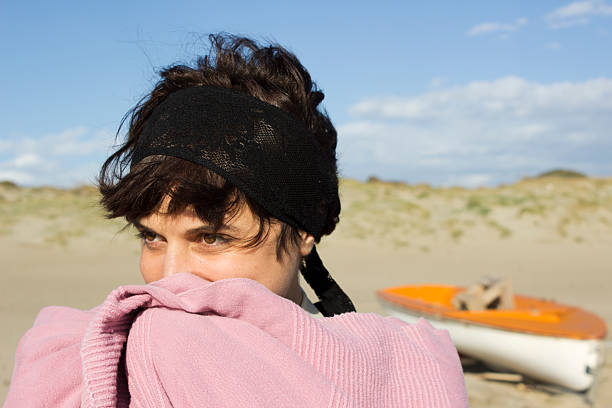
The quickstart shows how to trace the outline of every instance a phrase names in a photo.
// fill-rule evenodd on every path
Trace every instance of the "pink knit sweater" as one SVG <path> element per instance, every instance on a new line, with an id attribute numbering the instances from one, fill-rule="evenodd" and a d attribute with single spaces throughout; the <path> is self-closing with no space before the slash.
<path id="1" fill-rule="evenodd" d="M 120 287 L 111 293 L 102 305 L 88 312 L 62 307 L 45 307 L 19 344 L 12 381 L 4 407 L 339 407 L 466 407 L 468 403 L 462 372 L 457 353 L 445 331 L 436 330 L 425 321 L 410 325 L 393 318 L 369 314 L 350 313 L 330 318 L 315 319 L 295 304 L 274 294 L 258 283 L 247 279 L 228 279 L 211 283 L 189 274 L 179 274 L 148 285 Z"/>

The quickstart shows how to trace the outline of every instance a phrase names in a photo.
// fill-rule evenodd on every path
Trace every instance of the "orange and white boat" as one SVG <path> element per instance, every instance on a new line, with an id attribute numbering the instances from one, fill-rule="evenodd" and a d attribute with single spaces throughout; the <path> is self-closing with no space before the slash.
<path id="1" fill-rule="evenodd" d="M 526 296 L 513 295 L 513 308 L 489 310 L 459 310 L 453 306 L 453 298 L 466 289 L 461 287 L 443 285 L 397 286 L 378 291 L 379 299 L 389 314 L 412 324 L 422 317 L 428 319 L 435 327 L 448 330 L 455 345 L 460 353 L 482 361 L 495 369 L 514 371 L 537 380 L 562 386 L 577 391 L 584 391 L 592 386 L 596 372 L 603 362 L 603 341 L 607 330 L 605 322 L 597 316 L 580 308 Z"/>

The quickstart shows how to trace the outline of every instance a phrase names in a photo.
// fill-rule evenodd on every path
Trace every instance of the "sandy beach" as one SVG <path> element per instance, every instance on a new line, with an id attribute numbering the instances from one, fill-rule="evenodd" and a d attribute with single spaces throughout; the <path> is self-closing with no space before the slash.
<path id="1" fill-rule="evenodd" d="M 612 263 L 612 179 L 550 179 L 524 180 L 508 186 L 470 190 L 459 188 L 433 188 L 426 185 L 412 186 L 399 183 L 343 181 L 341 187 L 343 210 L 338 230 L 320 244 L 321 256 L 329 270 L 352 298 L 360 312 L 385 313 L 376 300 L 375 290 L 389 286 L 408 284 L 437 283 L 468 285 L 487 275 L 511 278 L 515 292 L 550 299 L 588 309 L 612 325 L 612 304 L 609 287 Z M 4 399 L 9 386 L 15 349 L 20 338 L 31 325 L 39 309 L 48 305 L 63 305 L 81 308 L 90 308 L 101 303 L 111 290 L 123 284 L 141 283 L 138 267 L 139 244 L 130 229 L 120 233 L 122 222 L 104 220 L 96 204 L 97 194 L 90 186 L 72 190 L 26 189 L 4 184 L 0 186 L 0 254 L 4 268 L 0 281 L 0 314 L 4 328 L 0 343 L 0 401 Z M 511 383 L 494 382 L 483 379 L 479 371 L 466 367 L 466 381 L 471 407 L 612 407 L 612 346 L 608 335 L 607 362 L 599 374 L 596 387 L 588 393 L 574 393 L 529 382 Z"/>

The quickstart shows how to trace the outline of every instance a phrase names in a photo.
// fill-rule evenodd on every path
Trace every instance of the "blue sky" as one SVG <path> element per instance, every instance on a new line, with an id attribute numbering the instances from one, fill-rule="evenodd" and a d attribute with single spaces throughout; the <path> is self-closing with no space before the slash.
<path id="1" fill-rule="evenodd" d="M 386 179 L 473 186 L 510 182 L 555 167 L 573 168 L 598 176 L 612 176 L 612 1 L 587 0 L 579 1 L 359 2 L 298 2 L 114 1 L 99 2 L 49 1 L 0 2 L 1 93 L 0 104 L 0 177 L 28 185 L 48 184 L 66 186 L 92 181 L 101 162 L 108 155 L 121 117 L 156 82 L 156 70 L 175 62 L 190 62 L 206 45 L 206 33 L 224 31 L 279 42 L 295 52 L 326 94 L 325 105 L 339 131 L 338 151 L 342 176 L 363 179 L 373 174 Z"/>

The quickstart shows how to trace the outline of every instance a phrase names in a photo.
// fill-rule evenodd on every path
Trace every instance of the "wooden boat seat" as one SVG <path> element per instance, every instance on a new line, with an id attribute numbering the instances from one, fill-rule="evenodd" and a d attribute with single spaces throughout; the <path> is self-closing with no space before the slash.
<path id="1" fill-rule="evenodd" d="M 509 279 L 490 277 L 488 276 L 483 278 L 476 284 L 471 286 L 464 291 L 458 293 L 453 297 L 451 302 L 453 307 L 457 310 L 471 310 L 513 309 L 514 305 L 511 281 Z"/>

